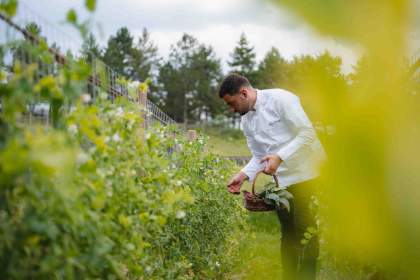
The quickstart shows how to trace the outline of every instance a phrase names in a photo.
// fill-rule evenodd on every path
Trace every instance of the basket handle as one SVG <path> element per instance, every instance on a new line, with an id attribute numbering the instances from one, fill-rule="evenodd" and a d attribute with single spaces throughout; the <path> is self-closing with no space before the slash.
<path id="1" fill-rule="evenodd" d="M 256 174 L 252 183 L 252 194 L 255 195 L 256 195 L 255 192 L 255 186 L 257 178 L 262 172 L 263 174 L 264 169 L 261 170 L 256 173 Z M 277 177 L 278 176 L 272 175 L 276 184 L 276 187 L 279 187 L 279 183 Z"/>

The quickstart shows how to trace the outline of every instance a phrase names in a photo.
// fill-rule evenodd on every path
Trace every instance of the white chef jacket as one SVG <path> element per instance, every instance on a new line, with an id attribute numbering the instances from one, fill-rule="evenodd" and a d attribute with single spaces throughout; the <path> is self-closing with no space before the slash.
<path id="1" fill-rule="evenodd" d="M 268 89 L 266 90 L 257 90 L 257 97 L 255 105 L 253 109 L 241 117 L 241 127 L 253 156 L 249 162 L 242 170 L 249 178 L 250 182 L 253 180 L 257 172 L 263 169 L 266 163 L 259 163 L 260 159 L 269 154 L 277 154 L 283 161 L 279 166 L 276 173 L 280 186 L 285 187 L 315 178 L 319 176 L 318 167 L 321 162 L 327 157 L 324 150 L 309 119 L 301 106 L 299 97 L 285 90 L 279 89 Z"/>

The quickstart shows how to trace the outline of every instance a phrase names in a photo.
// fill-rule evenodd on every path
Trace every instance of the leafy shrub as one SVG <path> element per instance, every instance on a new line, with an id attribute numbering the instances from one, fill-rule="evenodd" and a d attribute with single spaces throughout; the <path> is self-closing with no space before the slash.
<path id="1" fill-rule="evenodd" d="M 238 202 L 230 198 L 224 186 L 232 168 L 230 163 L 204 151 L 204 138 L 191 142 L 178 135 L 176 129 L 159 127 L 144 131 L 139 106 L 125 100 L 107 101 L 104 92 L 94 105 L 85 105 L 81 95 L 85 79 L 89 73 L 87 65 L 81 60 L 72 63 L 57 75 L 34 79 L 37 68 L 36 63 L 22 67 L 16 64 L 13 77 L 8 83 L 0 85 L 1 110 L 0 121 L 0 279 L 39 278 L 172 279 L 216 278 L 226 271 L 235 252 L 235 235 L 244 225 Z M 28 126 L 25 122 L 28 105 L 37 98 L 52 104 L 53 126 Z M 41 50 L 43 56 L 49 55 Z"/>

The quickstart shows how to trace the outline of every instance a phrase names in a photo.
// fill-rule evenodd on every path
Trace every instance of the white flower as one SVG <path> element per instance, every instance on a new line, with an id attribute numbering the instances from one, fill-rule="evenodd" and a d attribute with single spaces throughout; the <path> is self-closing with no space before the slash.
<path id="1" fill-rule="evenodd" d="M 116 133 L 112 136 L 112 140 L 116 142 L 120 142 L 121 140 L 121 139 L 118 133 Z"/>
<path id="2" fill-rule="evenodd" d="M 175 184 L 175 185 L 179 187 L 180 186 L 182 185 L 182 181 L 181 180 L 177 180 Z"/>
<path id="3" fill-rule="evenodd" d="M 82 102 L 86 104 L 90 102 L 91 100 L 91 96 L 88 94 L 82 94 L 81 97 Z"/>
<path id="4" fill-rule="evenodd" d="M 123 116 L 124 112 L 122 107 L 121 106 L 117 108 L 115 115 L 118 117 L 119 117 Z"/>
<path id="5" fill-rule="evenodd" d="M 135 248 L 134 244 L 130 243 L 129 242 L 126 246 L 126 248 L 130 251 L 134 250 Z"/>
<path id="6" fill-rule="evenodd" d="M 77 162 L 78 164 L 82 164 L 86 163 L 89 159 L 88 155 L 83 152 L 79 152 L 81 153 L 78 153 L 77 158 Z"/>
<path id="7" fill-rule="evenodd" d="M 77 134 L 78 130 L 77 126 L 74 124 L 73 124 L 68 127 L 68 131 L 73 135 Z"/>
<path id="8" fill-rule="evenodd" d="M 99 168 L 97 169 L 97 173 L 100 177 L 104 178 L 106 175 L 103 169 Z"/>
<path id="9" fill-rule="evenodd" d="M 94 154 L 96 151 L 96 146 L 91 146 L 93 147 L 90 147 L 88 151 L 90 154 Z"/>
<path id="10" fill-rule="evenodd" d="M 115 169 L 112 165 L 107 172 L 108 175 L 114 175 Z"/>
<path id="11" fill-rule="evenodd" d="M 217 261 L 216 260 L 215 265 L 218 267 L 220 267 L 220 263 Z"/>
<path id="12" fill-rule="evenodd" d="M 186 215 L 186 213 L 184 211 L 180 210 L 178 212 L 177 210 L 176 217 L 178 219 L 183 219 Z"/>

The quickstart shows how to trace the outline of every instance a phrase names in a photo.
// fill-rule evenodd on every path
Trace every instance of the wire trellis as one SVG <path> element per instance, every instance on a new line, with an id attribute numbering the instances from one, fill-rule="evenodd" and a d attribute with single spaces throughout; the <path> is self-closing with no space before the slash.
<path id="1" fill-rule="evenodd" d="M 80 47 L 82 42 L 73 38 L 60 30 L 46 20 L 36 14 L 25 4 L 21 1 L 16 17 L 10 18 L 0 12 L 0 29 L 6 31 L 0 35 L 0 45 L 9 45 L 15 43 L 20 43 L 12 50 L 6 51 L 3 57 L 2 71 L 6 72 L 8 76 L 13 75 L 13 66 L 17 59 L 23 67 L 35 63 L 39 66 L 35 77 L 39 79 L 47 75 L 56 75 L 61 67 L 66 67 L 72 56 L 62 54 L 76 50 L 80 53 L 72 54 L 76 58 L 81 55 Z M 159 124 L 164 126 L 175 124 L 175 121 L 171 118 L 145 96 L 137 87 L 131 89 L 125 77 L 115 71 L 101 60 L 90 53 L 87 56 L 87 62 L 90 66 L 92 72 L 87 81 L 85 89 L 94 103 L 100 92 L 106 92 L 109 99 L 113 101 L 117 97 L 124 97 L 134 103 L 141 103 L 146 110 L 145 119 L 146 128 Z M 54 62 L 49 64 L 44 63 L 25 48 L 19 46 L 26 42 L 30 44 L 40 44 L 42 39 L 48 43 L 49 51 L 54 56 Z M 48 103 L 37 100 L 34 104 L 30 104 L 28 110 L 29 114 L 28 119 L 30 123 L 35 119 L 41 120 L 44 123 L 49 124 L 50 107 Z M 41 31 L 40 38 L 28 31 L 27 27 L 34 22 Z M 131 83 L 138 85 L 139 81 Z"/>

